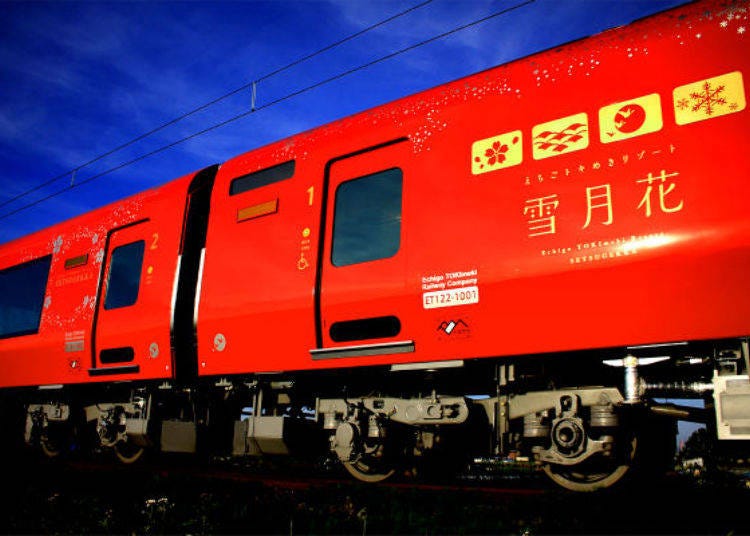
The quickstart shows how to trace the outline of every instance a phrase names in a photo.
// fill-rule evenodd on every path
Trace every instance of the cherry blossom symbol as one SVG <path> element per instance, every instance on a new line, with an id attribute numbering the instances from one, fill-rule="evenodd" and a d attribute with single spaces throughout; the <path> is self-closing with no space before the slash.
<path id="1" fill-rule="evenodd" d="M 484 156 L 487 158 L 487 164 L 491 166 L 497 164 L 502 164 L 506 159 L 506 154 L 509 149 L 507 144 L 502 144 L 498 141 L 495 141 L 490 148 L 487 149 Z"/>

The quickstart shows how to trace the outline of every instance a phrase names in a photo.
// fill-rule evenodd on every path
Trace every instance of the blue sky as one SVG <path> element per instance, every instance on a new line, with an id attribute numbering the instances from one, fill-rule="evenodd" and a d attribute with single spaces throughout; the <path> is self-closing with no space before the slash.
<path id="1" fill-rule="evenodd" d="M 468 74 L 619 25 L 678 4 L 685 0 L 538 0 L 496 18 L 258 112 L 13 215 L 7 214 L 69 186 L 71 175 L 14 202 L 7 202 L 25 191 L 69 171 L 150 130 L 293 61 L 424 1 L 307 0 L 303 1 L 39 2 L 0 2 L 0 244 L 270 142 Z M 257 85 L 257 103 L 260 107 L 286 94 L 524 1 L 519 0 L 434 0 L 404 16 Z M 245 90 L 77 172 L 79 182 L 250 109 L 251 91 Z"/>

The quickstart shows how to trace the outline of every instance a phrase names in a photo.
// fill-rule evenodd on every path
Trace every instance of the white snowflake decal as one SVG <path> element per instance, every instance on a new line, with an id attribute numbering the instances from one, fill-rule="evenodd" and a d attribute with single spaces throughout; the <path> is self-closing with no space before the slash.
<path id="1" fill-rule="evenodd" d="M 731 22 L 735 21 L 739 24 L 742 19 L 747 20 L 747 9 L 743 7 L 729 7 L 729 8 L 719 12 L 718 15 L 722 19 L 720 23 L 720 27 L 725 29 L 728 28 Z M 739 26 L 737 32 L 740 36 L 746 32 L 746 26 Z"/>

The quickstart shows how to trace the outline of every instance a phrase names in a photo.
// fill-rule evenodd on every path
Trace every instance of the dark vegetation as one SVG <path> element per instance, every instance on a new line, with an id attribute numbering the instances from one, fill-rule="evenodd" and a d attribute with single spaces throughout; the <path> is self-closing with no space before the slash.
<path id="1" fill-rule="evenodd" d="M 750 518 L 747 514 L 750 494 L 741 475 L 725 472 L 699 479 L 676 473 L 663 480 L 592 494 L 577 494 L 560 491 L 535 476 L 449 486 L 367 485 L 337 479 L 337 474 L 314 480 L 298 478 L 303 468 L 281 467 L 281 479 L 275 466 L 273 476 L 245 478 L 257 469 L 208 466 L 197 468 L 184 465 L 187 461 L 178 458 L 130 467 L 87 463 L 29 460 L 22 464 L 4 464 L 4 497 L 0 505 L 0 532 L 19 534 L 490 534 L 750 534 Z"/>

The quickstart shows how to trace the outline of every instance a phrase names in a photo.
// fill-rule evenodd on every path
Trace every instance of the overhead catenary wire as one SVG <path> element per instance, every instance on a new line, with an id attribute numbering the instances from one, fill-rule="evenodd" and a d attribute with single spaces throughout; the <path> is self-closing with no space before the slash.
<path id="1" fill-rule="evenodd" d="M 62 179 L 72 175 L 71 184 L 75 181 L 75 174 L 79 171 L 140 141 L 177 123 L 250 88 L 252 89 L 252 108 L 255 104 L 258 83 L 269 79 L 354 39 L 425 6 L 429 4 L 434 0 L 426 0 L 405 10 L 384 19 L 337 41 L 262 75 L 254 80 L 180 115 L 109 150 L 64 173 L 51 178 L 0 203 L 1 208 L 48 186 Z"/>
<path id="2" fill-rule="evenodd" d="M 263 75 L 256 80 L 257 83 L 268 79 L 287 70 L 319 55 L 354 39 L 364 34 L 425 6 L 431 3 L 434 0 L 427 0 L 397 14 L 387 18 L 379 22 L 367 27 L 362 30 L 333 43 L 319 50 L 309 54 L 284 66 Z M 251 85 L 247 84 L 241 89 L 245 89 Z"/>
<path id="3" fill-rule="evenodd" d="M 398 56 L 438 40 L 526 6 L 535 2 L 537 0 L 526 0 L 476 20 L 462 25 L 455 28 L 373 60 L 287 94 L 263 105 L 252 107 L 248 110 L 149 152 L 117 165 L 104 171 L 70 185 L 57 191 L 0 216 L 0 221 L 35 206 L 64 193 L 131 165 L 190 140 L 227 125 L 257 112 L 271 107 L 320 87 Z M 245 89 L 253 84 L 242 87 Z M 75 169 L 80 170 L 81 166 Z"/>

